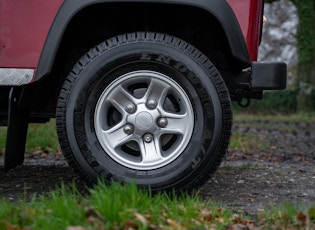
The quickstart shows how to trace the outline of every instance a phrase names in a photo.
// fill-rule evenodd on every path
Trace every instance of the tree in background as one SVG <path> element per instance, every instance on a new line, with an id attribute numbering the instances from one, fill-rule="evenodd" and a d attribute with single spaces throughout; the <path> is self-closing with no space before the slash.
<path id="1" fill-rule="evenodd" d="M 299 90 L 297 101 L 297 111 L 309 111 L 315 109 L 315 5 L 314 0 L 291 0 L 295 5 L 297 9 L 297 13 L 299 20 L 298 28 L 296 33 L 298 58 L 297 65 L 297 74 L 296 81 L 295 85 Z M 278 1 L 287 2 L 291 2 L 288 0 L 266 0 L 265 3 L 270 3 Z"/>
<path id="2" fill-rule="evenodd" d="M 288 87 L 292 88 L 293 82 L 295 79 L 296 71 L 296 67 L 298 59 L 297 50 L 297 39 L 296 37 L 299 20 L 297 14 L 297 8 L 293 2 L 284 0 L 279 0 L 281 1 L 276 1 L 270 4 L 265 4 L 264 9 L 264 13 L 267 19 L 267 23 L 264 25 L 262 37 L 262 41 L 259 48 L 259 55 L 258 57 L 259 61 L 285 61 L 288 65 Z"/>
<path id="3" fill-rule="evenodd" d="M 298 100 L 298 110 L 306 110 L 306 111 L 314 109 L 315 83 L 315 7 L 314 0 L 293 0 L 297 8 L 299 19 L 299 24 L 297 34 L 297 47 L 299 56 L 298 63 L 298 68 L 297 83 L 300 90 Z"/>

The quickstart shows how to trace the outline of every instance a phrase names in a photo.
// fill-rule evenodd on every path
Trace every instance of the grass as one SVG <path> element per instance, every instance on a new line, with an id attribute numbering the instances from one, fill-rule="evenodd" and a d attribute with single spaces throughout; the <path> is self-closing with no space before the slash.
<path id="1" fill-rule="evenodd" d="M 69 190 L 64 187 L 48 196 L 44 196 L 27 203 L 22 200 L 14 205 L 3 200 L 0 203 L 1 208 L 0 213 L 1 224 L 0 222 L 0 229 L 67 229 L 71 230 L 78 229 L 186 229 L 209 228 L 215 226 L 215 229 L 225 229 L 226 226 L 233 224 L 233 212 L 223 207 L 219 207 L 213 203 L 202 201 L 198 195 L 168 195 L 163 193 L 151 195 L 149 191 L 139 190 L 134 184 L 122 185 L 115 183 L 108 187 L 103 183 L 99 183 L 95 188 L 90 190 L 90 195 L 84 197 L 77 193 L 75 189 Z"/>
<path id="2" fill-rule="evenodd" d="M 110 186 L 100 182 L 92 189 L 90 189 L 90 194 L 86 196 L 82 196 L 76 191 L 75 187 L 69 188 L 62 187 L 48 196 L 42 196 L 26 203 L 23 199 L 14 204 L 4 200 L 0 200 L 0 230 L 9 229 L 30 229 L 34 230 L 41 229 L 54 230 L 65 229 L 69 230 L 108 229 L 184 229 L 246 229 L 254 229 L 254 227 L 261 229 L 314 229 L 315 225 L 315 209 L 310 208 L 302 210 L 296 208 L 291 205 L 275 208 L 271 210 L 265 210 L 253 216 L 248 216 L 234 212 L 223 206 L 218 205 L 213 201 L 203 201 L 198 194 L 189 195 L 185 194 L 172 194 L 170 195 L 163 193 L 153 195 L 148 191 L 140 190 L 133 184 L 122 185 L 114 183 Z"/>
<path id="3" fill-rule="evenodd" d="M 59 148 L 59 147 L 56 130 L 55 121 L 56 120 L 52 119 L 47 123 L 41 124 L 32 124 L 29 126 L 29 130 L 27 136 L 27 141 L 26 146 L 27 152 L 31 152 L 39 148 L 43 150 L 51 153 L 56 152 Z"/>
<path id="4" fill-rule="evenodd" d="M 59 151 L 60 151 L 56 130 L 56 126 L 55 119 L 51 119 L 49 122 L 42 124 L 29 124 L 28 132 L 27 134 L 26 149 L 26 153 L 32 153 L 38 151 L 40 151 L 53 154 Z M 5 127 L 0 127 L 0 155 L 4 153 L 5 149 L 6 137 L 7 128 Z"/>
<path id="5" fill-rule="evenodd" d="M 284 114 L 278 113 L 269 114 L 269 113 L 265 114 L 259 113 L 247 113 L 246 109 L 244 109 L 244 110 L 240 112 L 240 111 L 234 113 L 234 120 L 237 121 L 246 121 L 244 122 L 253 121 L 263 121 L 284 122 L 295 122 L 310 123 L 314 123 L 315 121 L 315 112 L 301 113 Z"/>
<path id="6" fill-rule="evenodd" d="M 269 148 L 269 146 L 267 142 L 266 141 L 267 136 L 261 135 L 257 136 L 257 135 L 250 133 L 237 132 L 239 131 L 233 133 L 231 139 L 230 144 L 228 148 L 241 150 L 248 153 L 254 153 L 257 149 L 265 148 Z"/>
<path id="7" fill-rule="evenodd" d="M 245 122 L 247 127 L 258 129 L 276 130 L 281 131 L 285 131 L 289 132 L 294 130 L 298 130 L 300 128 L 293 123 L 315 123 L 315 112 L 310 113 L 290 114 L 282 115 L 284 114 L 276 114 L 272 115 L 268 114 L 250 114 L 243 112 L 235 112 L 234 115 L 234 121 L 239 122 Z M 265 135 L 260 135 L 258 136 L 251 132 L 247 132 L 235 131 L 232 135 L 230 145 L 229 147 L 232 149 L 239 149 L 248 153 L 252 153 L 258 149 L 265 148 L 269 147 L 267 140 L 271 136 Z M 281 126 L 272 124 L 272 122 L 287 122 L 286 126 Z"/>

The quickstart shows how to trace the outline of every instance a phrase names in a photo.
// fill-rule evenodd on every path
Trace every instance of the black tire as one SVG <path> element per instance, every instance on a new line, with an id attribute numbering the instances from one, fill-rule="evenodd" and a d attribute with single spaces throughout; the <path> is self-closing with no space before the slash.
<path id="1" fill-rule="evenodd" d="M 183 40 L 164 34 L 145 32 L 140 32 L 117 36 L 107 40 L 91 50 L 78 61 L 64 82 L 58 101 L 56 118 L 59 141 L 64 155 L 68 162 L 89 184 L 93 184 L 100 179 L 109 182 L 116 181 L 122 183 L 134 182 L 140 187 L 149 188 L 153 191 L 169 191 L 174 190 L 191 191 L 204 184 L 219 166 L 227 150 L 231 134 L 232 116 L 229 94 L 220 74 L 206 56 Z"/>

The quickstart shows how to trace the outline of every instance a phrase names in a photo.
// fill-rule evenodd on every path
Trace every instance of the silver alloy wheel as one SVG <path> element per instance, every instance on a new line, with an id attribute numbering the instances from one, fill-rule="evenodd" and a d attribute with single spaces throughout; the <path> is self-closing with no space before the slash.
<path id="1" fill-rule="evenodd" d="M 173 161 L 184 151 L 190 140 L 193 132 L 194 124 L 194 118 L 193 109 L 189 98 L 182 87 L 169 77 L 160 73 L 146 70 L 141 70 L 128 73 L 119 77 L 104 90 L 97 103 L 95 113 L 94 122 L 97 138 L 105 152 L 114 160 L 120 164 L 133 169 L 142 170 L 150 170 L 165 166 Z"/>

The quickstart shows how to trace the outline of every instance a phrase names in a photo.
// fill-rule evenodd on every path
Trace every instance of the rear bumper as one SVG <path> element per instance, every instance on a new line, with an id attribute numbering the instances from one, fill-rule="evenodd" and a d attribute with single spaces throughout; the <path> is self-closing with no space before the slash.
<path id="1" fill-rule="evenodd" d="M 286 88 L 287 80 L 287 67 L 286 63 L 280 62 L 253 62 L 252 65 L 250 79 L 251 77 L 251 89 L 256 91 L 257 90 L 282 90 Z"/>

